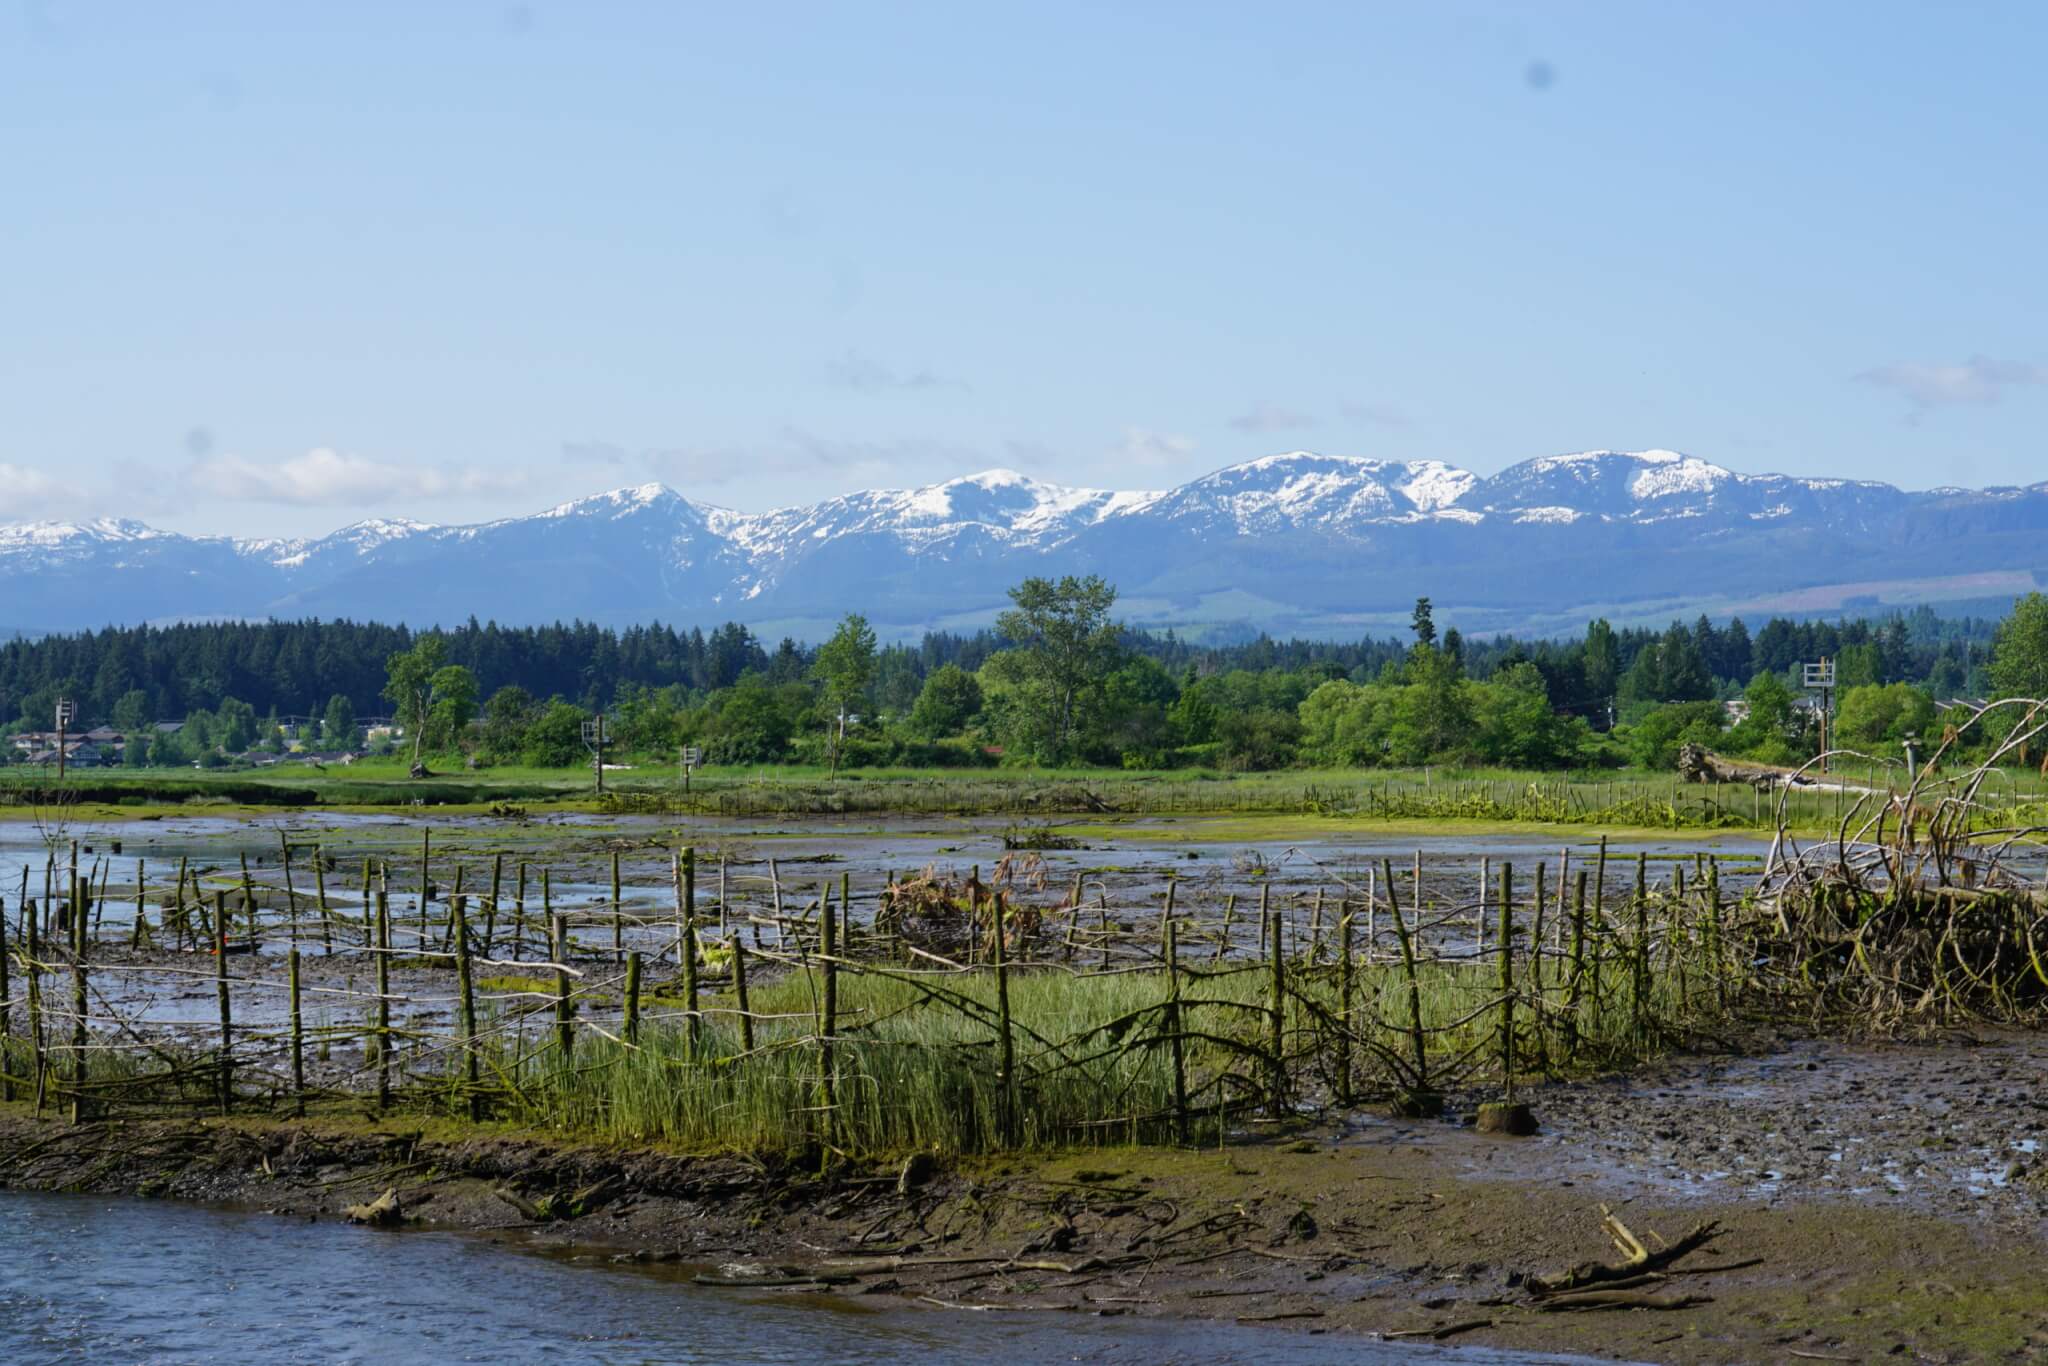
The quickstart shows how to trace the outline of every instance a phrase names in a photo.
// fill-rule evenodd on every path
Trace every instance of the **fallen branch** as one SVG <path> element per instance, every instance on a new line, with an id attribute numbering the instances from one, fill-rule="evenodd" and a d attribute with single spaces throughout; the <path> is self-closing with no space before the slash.
<path id="1" fill-rule="evenodd" d="M 1638 1285 L 1647 1273 L 1658 1271 L 1709 1242 L 1719 1231 L 1713 1220 L 1697 1225 L 1677 1241 L 1653 1253 L 1604 1204 L 1601 1208 L 1602 1226 L 1624 1258 L 1620 1263 L 1585 1262 L 1554 1275 L 1529 1277 L 1526 1284 L 1532 1295 L 1540 1298 L 1595 1285 L 1605 1285 L 1625 1281 Z"/>

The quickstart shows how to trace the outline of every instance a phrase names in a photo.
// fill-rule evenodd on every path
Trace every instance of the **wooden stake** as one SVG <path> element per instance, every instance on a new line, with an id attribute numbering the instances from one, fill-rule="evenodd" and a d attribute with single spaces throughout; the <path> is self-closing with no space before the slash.
<path id="1" fill-rule="evenodd" d="M 301 960 L 299 948 L 293 945 L 288 952 L 289 1020 L 294 1113 L 303 1117 L 305 1110 L 304 1042 L 302 1012 Z"/>

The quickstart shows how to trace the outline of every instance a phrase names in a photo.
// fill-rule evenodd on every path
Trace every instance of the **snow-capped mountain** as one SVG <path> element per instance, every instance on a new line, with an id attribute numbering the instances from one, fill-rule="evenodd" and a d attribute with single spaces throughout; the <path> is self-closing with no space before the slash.
<path id="1" fill-rule="evenodd" d="M 444 527 L 402 519 L 366 521 L 314 540 L 191 538 L 126 520 L 0 525 L 0 623 L 46 631 L 179 617 L 345 616 L 426 624 L 465 620 L 744 623 L 814 637 L 845 611 L 862 610 L 888 635 L 985 623 L 1004 603 L 1004 589 L 1028 574 L 1100 573 L 1119 585 L 1127 617 L 1145 625 L 1335 634 L 1387 629 L 1424 593 L 1471 629 L 1568 627 L 1597 612 L 1619 620 L 1656 620 L 1703 611 L 1819 611 L 1932 601 L 1988 606 L 2048 576 L 2048 487 L 1905 492 L 1882 483 L 1745 474 L 1671 451 L 1594 452 L 1529 459 L 1486 478 L 1433 460 L 1387 461 L 1297 452 L 1260 457 L 1159 492 L 1067 488 L 998 469 L 919 488 L 865 491 L 759 514 L 714 507 L 657 484 L 609 491 L 522 518 Z"/>

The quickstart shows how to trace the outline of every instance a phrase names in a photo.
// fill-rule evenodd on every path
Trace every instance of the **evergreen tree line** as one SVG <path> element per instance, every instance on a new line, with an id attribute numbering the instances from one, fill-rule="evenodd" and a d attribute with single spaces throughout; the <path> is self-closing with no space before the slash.
<path id="1" fill-rule="evenodd" d="M 507 687 L 590 711 L 661 689 L 698 704 L 749 677 L 774 688 L 810 680 L 819 648 L 784 638 L 771 648 L 744 625 L 681 629 L 660 624 L 616 630 L 583 622 L 512 628 L 473 620 L 453 629 L 429 632 L 354 621 L 217 622 L 112 628 L 0 644 L 0 726 L 47 729 L 58 696 L 73 698 L 82 725 L 182 719 L 232 702 L 258 716 L 326 717 L 340 700 L 354 717 L 389 715 L 387 662 L 430 635 L 444 642 L 446 663 L 464 667 L 485 698 Z M 1735 697 L 1760 673 L 1785 674 L 1804 661 L 1834 658 L 1842 685 L 1911 683 L 1939 697 L 1984 694 L 1995 622 L 1980 618 L 1944 619 L 1924 606 L 1906 614 L 1830 622 L 1772 619 L 1753 634 L 1739 618 L 1721 627 L 1704 617 L 1660 631 L 1595 624 L 1573 640 L 1465 639 L 1454 628 L 1431 640 L 1466 679 L 1487 680 L 1525 664 L 1535 669 L 1551 708 L 1604 730 L 1633 706 Z M 1414 641 L 1391 637 L 1348 642 L 1260 637 L 1240 644 L 1208 645 L 1164 633 L 1125 630 L 1118 639 L 1123 653 L 1151 661 L 1176 684 L 1228 675 L 1271 675 L 1278 694 L 1296 691 L 1279 679 L 1369 681 L 1410 662 Z M 909 714 L 934 671 L 949 665 L 973 675 L 1012 643 L 994 629 L 967 634 L 929 632 L 916 644 L 879 647 L 861 701 L 877 712 Z"/>

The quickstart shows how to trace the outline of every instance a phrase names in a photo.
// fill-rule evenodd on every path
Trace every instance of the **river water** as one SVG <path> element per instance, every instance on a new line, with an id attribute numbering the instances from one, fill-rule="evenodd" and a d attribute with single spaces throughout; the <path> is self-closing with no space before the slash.
<path id="1" fill-rule="evenodd" d="M 1489 1363 L 1564 1360 L 1471 1349 L 1425 1348 L 1232 1324 L 885 1307 L 852 1296 L 748 1294 L 693 1286 L 676 1268 L 628 1268 L 566 1261 L 460 1234 L 375 1233 L 342 1225 L 165 1202 L 0 1192 L 0 1359 L 22 1366 L 46 1363 L 410 1363 L 546 1361 L 551 1366 L 626 1366 L 639 1363 L 931 1363 L 960 1361 L 1134 1363 Z"/>

